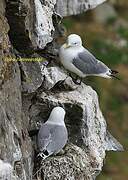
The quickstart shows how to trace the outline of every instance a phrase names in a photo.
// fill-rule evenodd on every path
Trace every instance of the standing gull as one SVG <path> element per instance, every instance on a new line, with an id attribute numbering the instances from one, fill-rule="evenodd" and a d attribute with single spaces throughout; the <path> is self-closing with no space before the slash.
<path id="1" fill-rule="evenodd" d="M 72 34 L 68 36 L 66 43 L 62 45 L 59 51 L 59 55 L 61 62 L 66 69 L 74 73 L 82 79 L 83 78 L 87 76 L 100 76 L 106 78 L 110 78 L 114 77 L 117 78 L 114 75 L 118 72 L 109 68 L 102 62 L 97 59 L 86 49 L 82 46 L 82 42 L 81 37 L 75 34 Z M 81 84 L 81 81 L 80 82 Z"/>
<path id="2" fill-rule="evenodd" d="M 38 147 L 40 152 L 39 155 L 44 159 L 53 154 L 56 154 L 61 151 L 64 146 L 66 145 L 68 138 L 67 128 L 66 128 L 64 120 L 65 114 L 65 110 L 61 107 L 55 107 L 51 112 L 51 113 L 48 119 L 41 127 L 38 134 Z"/>

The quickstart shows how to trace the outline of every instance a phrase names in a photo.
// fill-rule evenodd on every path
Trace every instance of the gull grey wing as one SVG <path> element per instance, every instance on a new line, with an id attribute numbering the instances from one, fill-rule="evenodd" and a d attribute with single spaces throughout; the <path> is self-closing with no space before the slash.
<path id="1" fill-rule="evenodd" d="M 46 125 L 48 124 L 43 124 L 40 129 L 38 135 L 38 147 L 40 151 L 44 151 L 42 150 L 46 149 L 47 145 L 50 143 L 51 139 L 50 126 Z"/>
<path id="2" fill-rule="evenodd" d="M 85 74 L 89 75 L 90 74 L 99 74 L 106 73 L 109 69 L 105 64 L 95 58 L 89 51 L 85 49 L 84 51 L 79 53 L 77 57 L 73 59 L 73 62 L 72 62 L 74 66 L 76 66 L 79 70 Z"/>
<path id="3" fill-rule="evenodd" d="M 68 137 L 67 133 L 67 129 L 64 126 L 52 125 L 47 124 L 47 126 L 45 126 L 46 127 L 42 129 L 46 132 L 44 133 L 39 134 L 38 139 L 41 139 L 38 141 L 40 145 L 39 144 L 40 148 L 43 144 L 43 148 L 44 146 L 46 151 L 47 150 L 49 154 L 53 153 L 57 152 L 56 153 L 60 151 L 65 145 L 67 141 Z M 49 139 L 48 136 L 45 136 L 45 139 L 44 136 L 45 135 L 48 133 L 46 131 L 48 130 L 50 134 L 49 138 L 50 137 Z M 48 142 L 45 141 L 49 140 L 48 141 Z M 46 128 L 47 127 L 47 130 Z"/>
<path id="4" fill-rule="evenodd" d="M 68 139 L 68 135 L 66 127 L 57 125 L 53 125 L 55 126 L 51 129 L 52 139 L 52 141 L 48 144 L 47 149 L 49 152 L 51 151 L 55 153 L 59 152 L 65 145 L 66 144 Z"/>

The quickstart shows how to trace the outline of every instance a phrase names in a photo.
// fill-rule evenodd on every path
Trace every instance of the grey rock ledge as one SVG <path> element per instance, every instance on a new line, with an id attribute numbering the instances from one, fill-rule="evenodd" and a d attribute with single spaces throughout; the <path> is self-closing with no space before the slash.
<path id="1" fill-rule="evenodd" d="M 69 135 L 69 141 L 71 144 L 66 147 L 66 155 L 60 156 L 51 157 L 44 161 L 42 165 L 42 170 L 45 178 L 50 180 L 54 177 L 56 179 L 70 179 L 74 180 L 79 179 L 92 179 L 96 178 L 97 174 L 102 170 L 103 163 L 105 156 L 105 151 L 111 151 L 109 150 L 118 151 L 122 151 L 123 149 L 122 145 L 107 131 L 107 127 L 106 122 L 100 110 L 98 100 L 97 94 L 91 87 L 84 84 L 83 83 L 79 86 L 75 85 L 72 81 L 70 77 L 68 77 L 63 70 L 58 67 L 52 67 L 46 68 L 44 70 L 45 77 L 46 76 L 44 84 L 45 89 L 42 93 L 38 98 L 37 104 L 33 105 L 32 110 L 37 109 L 39 111 L 41 103 L 44 109 L 40 110 L 45 119 L 46 112 L 49 112 L 52 107 L 60 105 L 64 107 L 66 111 L 66 124 L 68 129 Z M 58 92 L 59 85 L 57 88 L 55 84 L 64 79 L 66 78 L 64 85 L 61 85 L 60 89 Z M 59 164 L 60 170 L 57 169 Z M 33 118 L 33 122 L 37 122 Z M 37 117 L 36 113 L 34 117 Z"/>

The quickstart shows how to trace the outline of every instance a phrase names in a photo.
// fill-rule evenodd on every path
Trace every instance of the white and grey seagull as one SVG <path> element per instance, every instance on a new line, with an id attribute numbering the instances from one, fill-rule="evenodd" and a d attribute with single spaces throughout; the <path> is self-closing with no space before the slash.
<path id="1" fill-rule="evenodd" d="M 51 113 L 47 121 L 43 124 L 42 125 L 39 131 L 38 136 L 38 145 L 39 151 L 40 151 L 38 156 L 40 156 L 44 159 L 50 156 L 50 155 L 59 153 L 66 144 L 68 139 L 68 134 L 66 126 L 64 121 L 65 115 L 65 110 L 61 107 L 55 107 L 51 112 Z"/>
<path id="2" fill-rule="evenodd" d="M 59 51 L 59 54 L 60 60 L 64 67 L 71 72 L 74 73 L 81 78 L 81 79 L 86 77 L 87 76 L 98 76 L 106 78 L 110 78 L 114 77 L 118 79 L 115 75 L 115 74 L 119 72 L 112 70 L 108 67 L 102 62 L 97 59 L 94 55 L 90 53 L 87 49 L 82 46 L 82 41 L 80 36 L 76 34 L 72 34 L 68 36 L 67 39 L 66 43 L 62 45 Z M 81 82 L 80 80 L 80 82 L 79 85 Z M 75 82 L 77 82 L 76 80 Z"/>

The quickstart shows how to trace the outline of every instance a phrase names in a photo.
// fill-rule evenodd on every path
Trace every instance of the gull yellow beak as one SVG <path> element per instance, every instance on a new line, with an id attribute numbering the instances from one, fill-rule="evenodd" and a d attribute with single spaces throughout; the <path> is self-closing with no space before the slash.
<path id="1" fill-rule="evenodd" d="M 69 46 L 66 42 L 63 47 L 65 48 L 65 49 L 70 47 L 70 44 Z"/>

